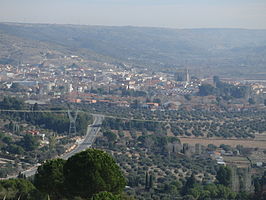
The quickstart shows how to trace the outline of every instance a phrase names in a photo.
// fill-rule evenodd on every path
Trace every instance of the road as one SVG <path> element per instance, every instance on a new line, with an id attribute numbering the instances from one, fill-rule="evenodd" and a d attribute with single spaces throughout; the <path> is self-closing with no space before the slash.
<path id="1" fill-rule="evenodd" d="M 86 134 L 83 140 L 78 143 L 76 148 L 71 151 L 66 153 L 59 157 L 66 160 L 67 159 L 75 154 L 80 152 L 86 149 L 91 147 L 97 136 L 97 135 L 101 128 L 102 122 L 104 118 L 104 116 L 102 115 L 93 115 L 94 119 L 93 123 L 92 125 L 88 125 Z M 27 177 L 33 176 L 36 172 L 38 167 L 40 164 L 22 172 L 22 174 L 23 174 Z"/>
<path id="2" fill-rule="evenodd" d="M 104 116 L 100 115 L 94 115 L 94 120 L 93 124 L 88 126 L 87 128 L 87 132 L 85 138 L 80 142 L 76 148 L 71 151 L 67 153 L 62 156 L 60 158 L 67 159 L 75 154 L 84 150 L 91 147 L 99 131 L 100 131 L 102 122 L 104 118 Z"/>

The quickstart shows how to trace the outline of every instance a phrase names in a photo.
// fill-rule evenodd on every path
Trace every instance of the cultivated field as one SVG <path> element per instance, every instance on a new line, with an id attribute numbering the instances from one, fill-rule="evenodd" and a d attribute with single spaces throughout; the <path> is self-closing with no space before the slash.
<path id="1" fill-rule="evenodd" d="M 237 145 L 241 145 L 245 147 L 255 148 L 266 149 L 266 136 L 265 134 L 263 135 L 256 135 L 255 139 L 231 139 L 205 138 L 187 137 L 179 137 L 181 143 L 187 143 L 193 145 L 197 144 L 198 143 L 203 145 L 206 146 L 209 144 L 213 144 L 214 145 L 219 146 L 222 144 L 231 145 L 229 146 L 236 147 Z"/>

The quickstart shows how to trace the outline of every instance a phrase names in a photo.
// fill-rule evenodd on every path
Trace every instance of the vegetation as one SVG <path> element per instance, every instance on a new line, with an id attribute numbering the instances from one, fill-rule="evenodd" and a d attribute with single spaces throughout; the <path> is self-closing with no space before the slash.
<path id="1" fill-rule="evenodd" d="M 147 132 L 127 131 L 120 130 L 117 134 L 116 140 L 111 147 L 105 136 L 96 139 L 96 144 L 97 148 L 103 148 L 107 149 L 112 153 L 124 172 L 128 181 L 129 188 L 126 190 L 129 195 L 133 195 L 138 199 L 171 199 L 175 198 L 184 199 L 189 195 L 197 200 L 196 191 L 200 192 L 203 200 L 206 195 L 204 191 L 209 188 L 204 186 L 213 184 L 216 189 L 217 187 L 215 194 L 210 194 L 209 199 L 217 198 L 223 191 L 227 191 L 222 197 L 229 199 L 236 196 L 229 187 L 214 181 L 220 168 L 211 160 L 205 154 L 201 155 L 196 155 L 186 156 L 179 152 L 182 152 L 182 146 L 177 138 L 163 135 L 156 131 L 148 134 Z M 108 132 L 113 132 L 112 134 L 116 134 L 113 131 L 108 130 Z M 121 132 L 127 132 L 127 134 L 121 134 Z"/>
<path id="2" fill-rule="evenodd" d="M 42 199 L 42 194 L 36 190 L 35 186 L 29 181 L 24 179 L 17 178 L 17 179 L 4 180 L 0 181 L 0 198 L 3 199 L 11 200 L 16 199 L 27 200 Z"/>
<path id="3" fill-rule="evenodd" d="M 4 97 L 2 101 L 0 103 L 0 109 L 13 110 L 23 110 L 21 109 L 25 108 L 24 102 L 20 99 L 9 97 Z"/>
<path id="4" fill-rule="evenodd" d="M 79 105 L 82 109 L 116 116 L 121 118 L 106 118 L 102 128 L 102 137 L 98 137 L 95 144 L 98 148 L 105 149 L 113 155 L 114 159 L 102 151 L 94 149 L 86 150 L 66 160 L 56 159 L 47 161 L 39 167 L 33 182 L 26 180 L 21 174 L 18 179 L 0 181 L 0 199 L 72 199 L 76 200 L 101 199 L 111 200 L 125 199 L 122 193 L 124 189 L 128 194 L 142 200 L 161 199 L 249 199 L 248 195 L 235 193 L 231 189 L 232 174 L 230 168 L 217 166 L 215 161 L 210 158 L 207 151 L 217 149 L 214 145 L 208 146 L 204 154 L 191 153 L 187 145 L 182 146 L 176 136 L 253 138 L 255 134 L 266 132 L 266 111 L 245 108 L 236 112 L 230 102 L 241 102 L 247 97 L 248 87 L 223 83 L 218 77 L 214 77 L 214 85 L 204 84 L 199 87 L 199 96 L 215 95 L 217 99 L 209 98 L 214 108 L 222 109 L 222 112 L 208 111 L 203 109 L 187 110 L 164 110 L 164 105 L 154 112 L 145 108 L 145 101 L 161 104 L 166 100 L 160 96 L 166 93 L 162 89 L 155 98 L 153 84 L 157 80 L 152 78 L 146 91 L 127 90 L 122 88 L 111 90 L 111 82 L 109 87 L 93 89 L 86 91 L 101 95 L 110 94 L 118 94 L 129 101 L 130 107 L 112 107 L 107 103 L 96 103 L 92 105 Z M 12 32 L 14 43 L 23 43 L 22 35 L 27 41 L 27 45 L 21 45 L 21 52 L 26 52 L 24 60 L 30 60 L 26 54 L 32 54 L 23 49 L 33 47 L 30 52 L 39 52 L 31 39 L 35 37 L 35 42 L 42 41 L 43 52 L 32 60 L 53 57 L 53 53 L 43 53 L 47 50 L 46 43 L 51 45 L 49 52 L 56 48 L 59 57 L 64 58 L 63 53 L 68 52 L 65 58 L 72 54 L 74 42 L 76 49 L 75 55 L 80 56 L 83 64 L 97 68 L 101 60 L 111 60 L 113 65 L 123 71 L 135 65 L 137 71 L 149 70 L 149 66 L 161 68 L 167 65 L 174 66 L 163 69 L 172 75 L 177 65 L 194 67 L 196 62 L 198 67 L 209 65 L 221 70 L 233 71 L 241 63 L 241 70 L 251 73 L 254 70 L 242 63 L 264 69 L 265 65 L 264 53 L 265 48 L 252 46 L 246 51 L 244 47 L 251 43 L 249 37 L 258 45 L 265 41 L 265 31 L 235 30 L 184 30 L 180 31 L 163 29 L 126 27 L 114 28 L 76 26 L 39 25 L 25 26 L 5 23 L 0 25 L 2 32 L 1 42 Z M 3 130 L 0 134 L 0 148 L 6 168 L 0 170 L 0 176 L 5 177 L 11 167 L 22 168 L 38 163 L 62 153 L 71 139 L 67 136 L 69 122 L 66 113 L 41 113 L 42 109 L 52 109 L 48 106 L 28 106 L 20 99 L 4 97 L 0 104 L 0 109 L 13 110 L 29 109 L 28 113 L 0 112 Z M 255 179 L 255 199 L 265 199 L 265 176 Z M 80 112 L 77 119 L 77 130 L 80 136 L 84 133 L 91 116 Z M 2 91 L 13 93 L 26 92 L 22 85 L 15 83 L 8 89 L 3 86 Z M 37 131 L 21 130 L 30 125 L 35 129 L 49 132 L 44 141 L 37 135 Z M 195 99 L 208 100 L 204 98 L 184 95 L 180 100 L 193 103 Z M 15 58 L 2 58 L 0 63 L 15 63 Z M 2 42 L 4 54 L 12 49 L 6 42 Z M 65 92 L 67 88 L 63 86 L 56 86 L 54 91 Z M 249 105 L 256 104 L 257 98 L 248 98 Z M 230 43 L 230 48 L 214 49 Z M 78 69 L 79 64 L 74 63 L 68 67 Z M 64 65 L 62 69 L 65 74 L 70 73 Z M 170 86 L 167 82 L 163 82 L 157 86 Z M 33 96 L 42 91 L 33 89 Z M 78 82 L 79 76 L 74 76 L 73 82 Z M 239 151 L 244 154 L 245 148 L 238 147 Z M 224 150 L 228 150 L 229 146 L 221 145 Z M 93 77 L 81 77 L 85 81 Z M 210 70 L 200 70 L 207 74 Z M 227 36 L 237 35 L 236 39 Z M 99 40 L 94 42 L 95 34 Z M 77 50 L 82 44 L 82 51 Z M 248 56 L 252 51 L 255 56 Z M 57 145 L 57 138 L 62 146 Z M 55 70 L 54 74 L 62 74 Z M 105 44 L 103 48 L 99 41 Z M 183 93 L 190 93 L 189 89 Z M 125 190 L 126 180 L 128 185 Z M 239 179 L 240 185 L 244 184 Z M 115 163 L 115 159 L 121 168 Z M 74 38 L 74 41 L 67 38 Z"/>
<path id="5" fill-rule="evenodd" d="M 199 95 L 202 96 L 214 95 L 216 92 L 215 88 L 213 86 L 209 84 L 202 84 L 204 85 L 199 86 Z"/>
<path id="6" fill-rule="evenodd" d="M 105 128 L 120 130 L 129 130 L 133 129 L 137 131 L 150 131 L 159 130 L 163 133 L 166 129 L 164 128 L 169 128 L 172 133 L 177 136 L 193 136 L 216 137 L 229 138 L 233 137 L 242 138 L 254 138 L 254 134 L 266 132 L 266 110 L 246 109 L 239 111 L 225 109 L 221 112 L 213 111 L 209 111 L 205 109 L 187 110 L 183 109 L 175 110 L 167 110 L 161 111 L 159 110 L 153 111 L 141 108 L 135 108 L 136 104 L 132 103 L 133 106 L 129 108 L 123 107 L 108 106 L 108 104 L 100 104 L 84 104 L 79 107 L 88 111 L 103 113 L 107 115 L 116 116 L 122 119 L 106 118 L 103 124 Z M 170 122 L 157 122 L 160 121 L 169 121 Z M 130 120 L 126 120 L 122 118 L 132 119 Z"/>
<path id="7" fill-rule="evenodd" d="M 216 136 L 226 137 L 230 136 L 245 137 L 253 137 L 250 133 L 261 132 L 265 130 L 264 123 L 258 123 L 266 120 L 264 111 L 227 112 L 221 113 L 200 110 L 194 111 L 179 110 L 162 112 L 158 111 L 152 112 L 137 107 L 135 108 L 120 109 L 122 111 L 118 113 L 113 106 L 111 113 L 116 111 L 119 115 L 128 110 L 127 117 L 139 118 L 144 120 L 133 120 L 106 118 L 102 130 L 102 137 L 97 138 L 95 144 L 98 148 L 105 149 L 114 155 L 116 161 L 120 166 L 125 175 L 124 179 L 120 170 L 111 157 L 100 151 L 95 149 L 82 152 L 65 161 L 59 159 L 48 161 L 40 167 L 34 181 L 33 194 L 39 194 L 44 197 L 48 195 L 52 199 L 126 199 L 122 194 L 125 184 L 125 177 L 129 187 L 125 190 L 128 195 L 134 196 L 138 199 L 169 199 L 173 198 L 188 199 L 213 199 L 217 198 L 230 199 L 249 199 L 248 195 L 234 193 L 230 188 L 231 180 L 231 170 L 226 167 L 219 167 L 205 155 L 186 155 L 186 149 L 182 149 L 179 140 L 175 137 L 168 137 L 166 133 L 171 132 L 175 135 Z M 5 134 L 0 134 L 1 149 L 7 149 L 11 152 L 35 152 L 38 148 L 38 141 L 36 137 L 27 135 L 14 139 Z M 5 125 L 6 129 L 13 130 L 14 124 L 10 123 Z M 154 122 L 153 120 L 170 119 L 172 122 Z M 53 138 L 51 136 L 49 148 L 54 149 Z M 31 113 L 29 119 L 34 120 L 33 114 L 39 117 L 37 113 Z M 257 195 L 263 195 L 259 185 Z M 221 148 L 228 150 L 228 146 L 222 145 Z M 261 179 L 257 179 L 258 185 L 262 183 Z M 20 117 L 19 115 L 15 116 L 7 115 L 9 117 Z M 87 119 L 83 116 L 84 124 Z M 34 110 L 41 109 L 35 106 Z M 59 117 L 64 115 L 58 113 Z M 49 123 L 44 122 L 42 126 Z M 16 189 L 13 193 L 17 195 Z M 40 117 L 45 119 L 45 115 Z"/>
<path id="8" fill-rule="evenodd" d="M 215 76 L 214 78 L 214 82 L 216 87 L 211 86 L 213 85 L 208 84 L 204 84 L 199 87 L 199 95 L 202 96 L 214 95 L 219 96 L 226 100 L 234 98 L 245 98 L 248 92 L 248 88 L 245 86 L 235 86 L 231 84 L 225 83 L 221 81 L 220 81 L 219 77 Z"/>
<path id="9" fill-rule="evenodd" d="M 265 186 L 266 188 L 266 171 L 265 171 L 263 176 L 261 177 L 259 177 L 255 178 L 254 182 L 255 190 L 255 199 L 261 200 L 266 199 Z"/>
<path id="10" fill-rule="evenodd" d="M 138 199 L 187 199 L 198 199 L 202 200 L 209 199 L 226 199 L 251 200 L 253 196 L 242 191 L 239 193 L 232 191 L 232 175 L 231 168 L 217 165 L 215 161 L 211 160 L 207 152 L 217 148 L 212 149 L 213 145 L 206 148 L 202 154 L 187 154 L 182 146 L 175 137 L 168 137 L 157 131 L 153 132 L 130 130 L 123 130 L 108 130 L 108 134 L 112 135 L 116 133 L 116 140 L 112 141 L 112 146 L 109 145 L 110 141 L 104 136 L 96 138 L 95 146 L 98 148 L 103 148 L 111 152 L 121 167 L 128 181 L 127 185 L 129 186 L 126 190 L 127 194 L 135 196 Z M 231 147 L 226 145 L 219 146 L 227 151 L 232 151 Z M 104 128 L 103 133 L 107 132 Z M 241 154 L 244 153 L 241 149 Z"/>
<path id="11" fill-rule="evenodd" d="M 215 199 L 226 199 L 230 200 L 232 199 L 236 199 L 237 195 L 237 194 L 230 189 L 230 188 L 223 185 L 217 184 L 218 185 L 214 184 L 204 185 L 196 184 L 194 187 L 189 190 L 188 194 L 192 196 L 196 199 L 198 200 Z"/>
<path id="12" fill-rule="evenodd" d="M 38 168 L 37 172 L 34 179 L 34 184 L 38 190 L 42 191 L 41 192 L 49 194 L 52 199 L 58 199 L 62 198 L 62 194 L 64 193 L 64 183 L 63 168 L 66 161 L 61 159 L 53 159 L 55 160 L 50 160 L 46 162 Z"/>
<path id="13" fill-rule="evenodd" d="M 37 138 L 29 134 L 26 134 L 26 136 L 25 134 L 19 143 L 22 148 L 26 151 L 32 151 L 36 149 L 39 145 L 39 142 Z"/>
<path id="14" fill-rule="evenodd" d="M 5 177 L 8 175 L 16 174 L 20 171 L 29 168 L 30 165 L 36 164 L 60 155 L 66 151 L 64 150 L 76 141 L 70 138 L 75 135 L 68 137 L 69 125 L 69 120 L 66 113 L 54 113 L 42 112 L 42 110 L 53 110 L 55 111 L 62 110 L 62 106 L 55 107 L 45 106 L 41 106 L 37 104 L 31 106 L 24 103 L 21 99 L 10 97 L 4 97 L 0 102 L 0 109 L 9 110 L 22 110 L 33 111 L 31 112 L 18 112 L 6 111 L 0 113 L 0 124 L 1 128 L 0 137 L 0 153 L 2 158 L 7 159 L 1 166 L 0 173 L 0 178 Z M 77 118 L 76 124 L 77 134 L 83 136 L 86 132 L 88 124 L 92 122 L 92 116 L 87 113 L 79 112 Z"/>
<path id="15" fill-rule="evenodd" d="M 92 197 L 93 195 L 102 191 L 107 191 L 112 193 L 117 194 L 121 193 L 125 186 L 125 181 L 123 176 L 119 168 L 114 161 L 112 157 L 102 151 L 94 149 L 88 149 L 88 150 L 81 152 L 70 158 L 68 160 L 64 166 L 64 175 L 66 191 L 69 196 L 79 196 L 85 198 Z"/>
<path id="16" fill-rule="evenodd" d="M 61 134 L 66 133 L 68 132 L 69 126 L 69 121 L 68 116 L 64 113 L 53 113 L 41 112 L 41 109 L 39 108 L 38 104 L 36 104 L 31 107 L 27 107 L 22 100 L 16 98 L 8 97 L 4 97 L 2 101 L 0 101 L 0 109 L 9 110 L 32 110 L 33 112 L 18 113 L 8 112 L 4 113 L 3 115 L 7 117 L 12 119 L 16 119 L 18 121 L 25 121 L 31 124 L 39 126 L 56 132 Z M 79 113 L 77 117 L 76 125 L 77 127 L 77 132 L 82 135 L 86 132 L 86 130 L 88 123 L 92 122 L 92 116 L 86 113 Z M 48 109 L 50 108 L 45 108 Z"/>
<path id="17" fill-rule="evenodd" d="M 86 199 L 90 198 L 94 199 L 98 199 L 103 196 L 107 199 L 117 199 L 122 192 L 125 186 L 125 180 L 119 168 L 111 156 L 101 150 L 91 149 L 87 149 L 87 150 L 79 153 L 71 157 L 66 161 L 58 159 L 48 161 L 38 168 L 37 175 L 36 173 L 34 183 L 37 189 L 44 193 L 49 195 L 51 199 L 61 199 L 65 198 L 72 199 L 78 197 Z"/>
<path id="18" fill-rule="evenodd" d="M 92 200 L 121 200 L 121 197 L 117 195 L 115 195 L 109 192 L 103 191 L 105 192 L 100 192 L 94 195 L 93 196 L 91 199 Z"/>
<path id="19" fill-rule="evenodd" d="M 212 136 L 228 138 L 232 137 L 245 138 L 249 137 L 253 138 L 255 133 L 262 133 L 266 131 L 266 123 L 260 123 L 257 121 L 266 122 L 265 111 L 249 112 L 230 112 L 224 113 L 197 111 L 193 111 L 189 112 L 185 111 L 180 111 L 173 113 L 169 113 L 170 117 L 177 122 L 167 123 L 137 120 L 131 120 L 111 119 L 113 118 L 106 119 L 103 123 L 103 127 L 118 130 L 129 130 L 133 129 L 139 131 L 155 131 L 160 133 L 165 134 L 166 129 L 165 128 L 169 127 L 172 133 L 177 136 L 190 136 L 192 135 L 197 136 L 214 137 Z"/>
<path id="20" fill-rule="evenodd" d="M 100 199 L 113 200 L 128 199 L 128 197 L 122 193 L 125 186 L 125 179 L 120 169 L 111 156 L 101 150 L 91 149 L 87 149 L 87 150 L 79 153 L 71 157 L 66 161 L 61 159 L 50 160 L 41 165 L 38 169 L 33 182 L 34 185 L 29 181 L 22 178 L 13 179 L 2 181 L 0 181 L 0 198 L 9 200 L 13 199 L 34 200 L 46 200 L 48 195 L 51 200 L 70 199 L 76 199 L 85 200 L 89 199 L 96 200 Z"/>
<path id="21" fill-rule="evenodd" d="M 186 157 L 179 153 L 178 147 L 179 141 L 174 138 L 156 134 L 150 135 L 144 132 L 141 136 L 133 132 L 131 132 L 131 139 L 120 132 L 119 136 L 110 130 L 103 130 L 106 135 L 102 137 L 107 142 L 107 146 L 98 146 L 110 150 L 126 176 L 128 188 L 126 189 L 127 195 L 134 196 L 138 199 L 170 199 L 174 198 L 185 199 L 198 199 L 200 200 L 222 198 L 220 199 L 237 199 L 246 200 L 254 198 L 246 194 L 237 194 L 230 189 L 231 172 L 228 167 L 217 167 L 214 162 L 208 160 L 204 154 L 190 157 Z M 58 159 L 48 161 L 39 167 L 34 182 L 34 186 L 29 194 L 32 195 L 28 199 L 42 199 L 49 194 L 50 199 L 96 199 L 117 200 L 130 198 L 122 194 L 125 184 L 125 180 L 119 168 L 111 157 L 102 151 L 94 149 L 88 149 L 70 158 L 66 161 Z M 257 178 L 256 195 L 262 195 L 261 189 L 264 182 L 263 178 Z M 100 142 L 102 138 L 97 138 L 96 144 L 101 145 L 105 145 L 106 143 Z M 15 188 L 11 190 L 13 195 L 19 196 L 17 189 Z M 127 148 L 131 150 L 129 155 L 128 152 Z M 222 148 L 230 148 L 223 145 Z M 112 146 L 108 145 L 110 143 L 114 144 Z M 136 139 L 132 138 L 135 134 Z"/>
<path id="22" fill-rule="evenodd" d="M 219 184 L 221 184 L 225 186 L 230 186 L 232 179 L 232 173 L 230 168 L 228 167 L 221 166 L 217 172 L 216 178 Z"/>
<path id="23" fill-rule="evenodd" d="M 1 149 L 8 152 L 12 154 L 16 154 L 21 155 L 26 152 L 28 152 L 36 150 L 39 145 L 39 139 L 31 135 L 27 134 L 22 137 L 20 141 L 14 142 L 13 139 L 9 136 L 4 135 L 6 134 L 1 134 L 4 136 L 0 137 L 0 141 L 3 142 L 3 147 L 2 145 Z"/>

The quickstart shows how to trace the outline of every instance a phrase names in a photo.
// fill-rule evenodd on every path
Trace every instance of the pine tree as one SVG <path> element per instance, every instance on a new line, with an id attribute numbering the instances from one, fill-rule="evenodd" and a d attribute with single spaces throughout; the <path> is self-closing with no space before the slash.
<path id="1" fill-rule="evenodd" d="M 172 153 L 175 153 L 175 146 L 173 145 L 172 149 Z"/>
<path id="2" fill-rule="evenodd" d="M 150 174 L 149 181 L 149 189 L 152 189 L 153 187 L 153 176 L 154 175 Z"/>
<path id="3" fill-rule="evenodd" d="M 149 176 L 147 170 L 146 173 L 145 184 L 145 188 L 146 190 L 149 189 Z"/>
<path id="4" fill-rule="evenodd" d="M 232 178 L 232 172 L 230 168 L 228 167 L 221 166 L 217 172 L 216 178 L 219 184 L 221 184 L 225 186 L 229 186 L 231 184 Z"/>

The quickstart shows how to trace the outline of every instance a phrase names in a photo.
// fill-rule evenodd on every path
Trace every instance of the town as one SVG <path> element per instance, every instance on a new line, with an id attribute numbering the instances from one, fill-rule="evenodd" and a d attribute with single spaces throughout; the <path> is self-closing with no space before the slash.
<path id="1" fill-rule="evenodd" d="M 0 5 L 0 68 L 0 199 L 7 200 L 206 200 L 214 199 L 235 200 L 266 200 L 266 46 L 265 13 L 266 4 L 259 0 L 249 1 L 161 1 L 123 1 L 119 0 L 103 1 L 2 1 Z"/>
<path id="2" fill-rule="evenodd" d="M 2 166 L 0 174 L 2 178 L 8 178 L 38 166 L 47 159 L 66 154 L 77 149 L 84 139 L 87 125 L 93 121 L 91 115 L 99 114 L 105 116 L 100 133 L 96 131 L 88 146 L 104 149 L 114 155 L 129 178 L 128 194 L 132 192 L 132 188 L 141 188 L 147 165 L 144 160 L 152 163 L 148 170 L 154 177 L 169 176 L 182 178 L 192 176 L 190 167 L 183 165 L 179 171 L 172 168 L 178 161 L 191 163 L 194 173 L 198 172 L 196 178 L 204 182 L 212 182 L 215 174 L 212 169 L 219 165 L 230 166 L 233 170 L 232 187 L 234 192 L 253 192 L 252 175 L 262 174 L 266 166 L 266 129 L 265 125 L 266 101 L 266 80 L 221 79 L 217 76 L 211 77 L 199 77 L 188 68 L 182 68 L 174 72 L 154 71 L 147 68 L 140 68 L 121 63 L 104 63 L 87 60 L 75 55 L 57 56 L 49 52 L 44 55 L 44 59 L 36 64 L 19 63 L 19 65 L 0 65 L 1 122 L 2 132 L 1 138 L 3 144 L 0 161 Z M 139 163 L 137 168 L 142 174 L 137 174 L 123 161 L 130 158 L 132 162 Z M 142 189 L 137 189 L 135 195 L 139 197 L 147 195 L 141 193 Z M 159 165 L 163 162 L 169 162 L 168 170 Z M 167 180 L 155 182 L 157 188 L 163 187 L 162 183 Z M 198 170 L 205 162 L 209 163 L 204 170 Z M 49 118 L 56 120 L 57 125 L 49 123 Z M 155 153 L 162 154 L 162 158 L 154 158 Z M 49 115 L 44 113 L 48 110 L 56 112 Z M 165 137 L 168 142 L 157 142 Z M 12 109 L 20 114 L 12 113 Z M 85 112 L 82 116 L 78 113 Z M 136 182 L 132 180 L 141 179 Z M 258 119 L 261 123 L 257 124 Z"/>
<path id="3" fill-rule="evenodd" d="M 143 108 L 146 108 L 151 110 L 176 109 L 181 105 L 191 109 L 201 107 L 218 110 L 220 106 L 216 106 L 216 96 L 211 94 L 197 96 L 199 88 L 202 84 L 213 84 L 213 77 L 199 77 L 187 68 L 180 69 L 175 72 L 163 72 L 153 71 L 146 68 L 139 68 L 122 63 L 114 64 L 97 62 L 88 60 L 84 60 L 78 56 L 70 55 L 59 59 L 50 52 L 45 54 L 45 59 L 39 62 L 42 64 L 21 64 L 16 66 L 8 65 L 0 65 L 1 96 L 14 96 L 26 99 L 29 103 L 48 104 L 52 102 L 92 103 L 103 103 L 115 106 L 128 107 L 134 100 L 138 100 Z M 251 107 L 263 110 L 266 97 L 266 80 L 241 80 L 223 79 L 227 83 L 238 87 L 245 86 L 249 88 L 243 99 L 230 100 L 231 105 L 226 105 L 227 109 L 236 110 L 248 109 Z M 47 58 L 52 57 L 52 59 Z"/>

